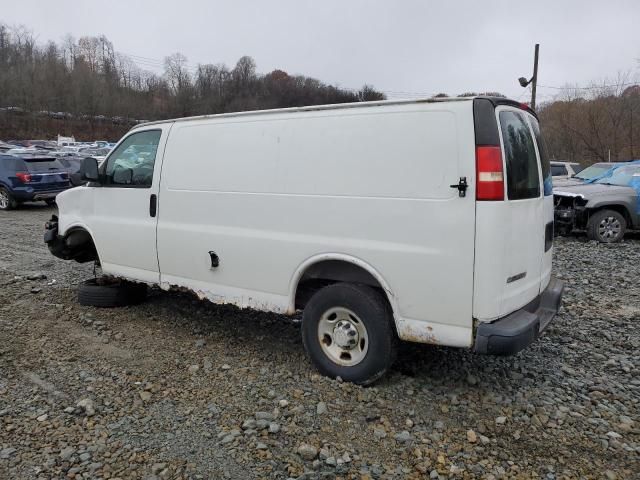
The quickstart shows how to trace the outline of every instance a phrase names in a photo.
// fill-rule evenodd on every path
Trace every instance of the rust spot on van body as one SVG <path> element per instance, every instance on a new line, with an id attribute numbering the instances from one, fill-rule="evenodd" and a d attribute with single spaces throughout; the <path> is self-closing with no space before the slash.
<path id="1" fill-rule="evenodd" d="M 401 322 L 398 326 L 398 335 L 402 340 L 416 343 L 435 344 L 440 344 L 433 332 L 433 327 L 426 325 L 420 328 L 417 328 L 413 325 L 406 322 Z"/>
<path id="2" fill-rule="evenodd" d="M 189 293 L 195 295 L 199 300 L 206 301 L 219 305 L 232 305 L 242 309 L 249 309 L 258 311 L 269 312 L 280 314 L 291 315 L 296 312 L 290 312 L 290 309 L 281 307 L 280 305 L 264 301 L 258 301 L 252 297 L 248 296 L 242 296 L 230 297 L 219 295 L 207 290 L 197 289 L 190 289 L 186 287 L 163 282 L 160 286 L 163 291 L 174 292 Z"/>

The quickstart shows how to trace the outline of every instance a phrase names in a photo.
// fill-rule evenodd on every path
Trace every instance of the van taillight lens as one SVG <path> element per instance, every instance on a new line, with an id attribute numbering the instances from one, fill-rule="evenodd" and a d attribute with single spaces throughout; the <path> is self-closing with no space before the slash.
<path id="1" fill-rule="evenodd" d="M 499 146 L 478 146 L 476 149 L 476 199 L 484 201 L 493 200 L 504 200 L 504 181 L 502 161 L 501 150 Z"/>
<path id="2" fill-rule="evenodd" d="M 32 178 L 30 174 L 25 172 L 18 172 L 17 171 L 16 176 L 22 183 L 26 183 L 31 182 Z"/>

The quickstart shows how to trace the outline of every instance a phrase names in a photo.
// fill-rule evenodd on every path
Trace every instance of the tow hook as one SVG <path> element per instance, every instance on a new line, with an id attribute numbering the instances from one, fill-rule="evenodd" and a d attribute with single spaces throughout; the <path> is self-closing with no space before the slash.
<path id="1" fill-rule="evenodd" d="M 53 215 L 50 220 L 45 223 L 44 243 L 49 244 L 57 238 L 58 228 L 58 217 L 55 215 Z"/>

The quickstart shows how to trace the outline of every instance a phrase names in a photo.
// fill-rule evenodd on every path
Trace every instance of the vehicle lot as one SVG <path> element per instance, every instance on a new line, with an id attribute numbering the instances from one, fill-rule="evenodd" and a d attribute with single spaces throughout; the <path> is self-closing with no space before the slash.
<path id="1" fill-rule="evenodd" d="M 92 266 L 60 261 L 51 256 L 42 242 L 42 226 L 55 209 L 29 203 L 16 211 L 0 212 L 0 478 L 207 478 L 425 478 L 475 478 L 634 478 L 640 470 L 640 285 L 640 235 L 631 235 L 620 244 L 602 245 L 576 237 L 556 238 L 555 273 L 567 283 L 562 310 L 543 338 L 520 355 L 505 358 L 476 356 L 464 350 L 415 345 L 403 347 L 392 374 L 370 389 L 320 377 L 305 358 L 296 321 L 275 315 L 210 305 L 186 295 L 155 292 L 140 306 L 105 311 L 77 305 L 74 286 L 92 275 Z M 75 405 L 88 398 L 92 405 L 85 409 Z M 27 277 L 43 273 L 47 278 L 28 281 Z"/>

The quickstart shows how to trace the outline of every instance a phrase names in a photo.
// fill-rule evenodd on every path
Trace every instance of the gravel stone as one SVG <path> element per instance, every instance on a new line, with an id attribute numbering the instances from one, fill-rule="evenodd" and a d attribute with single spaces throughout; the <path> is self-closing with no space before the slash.
<path id="1" fill-rule="evenodd" d="M 268 428 L 268 432 L 272 434 L 275 434 L 279 432 L 281 427 L 280 426 L 278 423 L 273 422 L 271 423 L 270 423 Z"/>
<path id="2" fill-rule="evenodd" d="M 394 435 L 394 439 L 398 442 L 404 443 L 409 442 L 413 440 L 413 436 L 407 431 L 403 431 Z"/>
<path id="3" fill-rule="evenodd" d="M 467 440 L 471 443 L 476 443 L 478 439 L 477 436 L 476 432 L 473 430 L 468 430 L 466 433 Z"/>
<path id="4" fill-rule="evenodd" d="M 307 444 L 303 444 L 298 447 L 297 452 L 304 460 L 309 461 L 315 459 L 318 454 L 317 448 L 311 445 Z"/>
<path id="5" fill-rule="evenodd" d="M 327 406 L 325 402 L 319 402 L 316 407 L 316 414 L 318 415 L 322 415 L 326 413 L 327 413 Z"/>
<path id="6" fill-rule="evenodd" d="M 95 411 L 94 404 L 92 400 L 88 398 L 84 398 L 77 402 L 76 407 L 77 407 L 88 417 L 95 415 Z"/>

